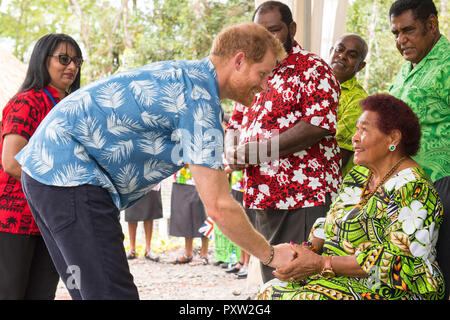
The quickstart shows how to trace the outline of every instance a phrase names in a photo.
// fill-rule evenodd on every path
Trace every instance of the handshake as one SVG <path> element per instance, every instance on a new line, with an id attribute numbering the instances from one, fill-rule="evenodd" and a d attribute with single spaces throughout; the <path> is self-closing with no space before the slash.
<path id="1" fill-rule="evenodd" d="M 276 268 L 273 272 L 274 276 L 281 281 L 298 282 L 303 280 L 310 276 L 321 273 L 324 267 L 324 257 L 317 253 L 318 251 L 318 247 L 323 245 L 323 240 L 315 238 L 313 241 L 318 243 L 319 246 L 315 245 L 310 242 L 305 242 L 301 245 L 292 243 L 289 244 L 285 243 L 274 246 L 275 253 L 273 261 L 271 265 L 272 267 Z"/>

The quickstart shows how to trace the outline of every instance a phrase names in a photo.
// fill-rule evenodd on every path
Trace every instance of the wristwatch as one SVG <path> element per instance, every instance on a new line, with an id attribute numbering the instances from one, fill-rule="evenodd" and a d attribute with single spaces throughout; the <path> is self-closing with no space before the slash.
<path id="1" fill-rule="evenodd" d="M 325 278 L 328 279 L 332 278 L 335 276 L 335 272 L 333 270 L 331 263 L 332 256 L 326 256 L 325 259 L 324 267 L 320 275 Z"/>

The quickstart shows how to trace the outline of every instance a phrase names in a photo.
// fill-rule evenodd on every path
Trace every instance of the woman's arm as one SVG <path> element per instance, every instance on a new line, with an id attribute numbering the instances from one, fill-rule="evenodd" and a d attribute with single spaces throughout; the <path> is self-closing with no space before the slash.
<path id="1" fill-rule="evenodd" d="M 21 180 L 21 166 L 14 157 L 27 145 L 28 141 L 26 138 L 17 134 L 7 134 L 4 138 L 3 144 L 2 155 L 2 163 L 5 173 L 11 176 L 17 180 Z"/>
<path id="2" fill-rule="evenodd" d="M 293 250 L 296 252 L 297 256 L 292 262 L 285 266 L 276 269 L 274 272 L 275 277 L 283 281 L 300 281 L 312 275 L 320 274 L 324 268 L 325 264 L 325 257 L 315 253 L 309 249 L 297 244 L 291 244 Z M 333 256 L 331 259 L 331 265 L 333 270 L 336 275 L 361 278 L 368 277 L 368 275 L 361 267 L 356 260 L 355 255 L 351 255 L 347 256 Z"/>

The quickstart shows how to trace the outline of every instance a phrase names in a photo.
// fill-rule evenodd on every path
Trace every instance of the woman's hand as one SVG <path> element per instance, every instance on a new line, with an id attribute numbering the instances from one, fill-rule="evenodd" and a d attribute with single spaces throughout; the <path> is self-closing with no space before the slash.
<path id="1" fill-rule="evenodd" d="M 320 273 L 323 269 L 324 263 L 324 259 L 323 257 L 300 245 L 294 244 L 290 244 L 292 250 L 296 253 L 296 257 L 288 264 L 278 268 L 273 272 L 276 278 L 283 281 L 296 282 L 303 280 L 308 277 Z"/>
<path id="2" fill-rule="evenodd" d="M 285 244 L 280 244 L 273 246 L 274 250 L 274 256 L 272 261 L 270 264 L 271 267 L 276 268 L 281 267 L 288 264 L 292 262 L 296 255 L 296 253 L 288 243 L 283 243 Z"/>

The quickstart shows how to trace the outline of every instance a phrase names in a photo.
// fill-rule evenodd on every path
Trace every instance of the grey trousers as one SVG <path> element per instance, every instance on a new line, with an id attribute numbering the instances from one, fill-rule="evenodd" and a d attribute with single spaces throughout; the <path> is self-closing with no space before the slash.
<path id="1" fill-rule="evenodd" d="M 313 207 L 303 208 L 292 210 L 275 210 L 271 208 L 267 210 L 246 209 L 254 212 L 255 216 L 255 229 L 261 233 L 268 241 L 272 245 L 293 242 L 299 244 L 307 240 L 311 229 L 318 217 L 325 217 L 331 204 L 331 198 L 327 194 L 326 201 L 326 205 Z M 274 275 L 272 274 L 273 268 L 265 266 L 261 263 L 262 280 L 266 282 L 274 278 Z"/>

